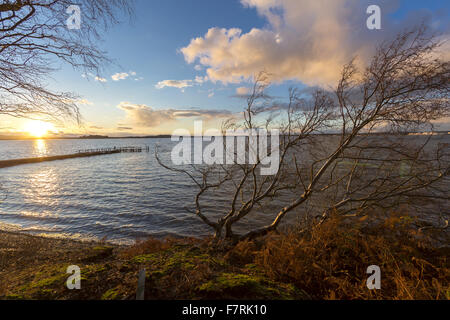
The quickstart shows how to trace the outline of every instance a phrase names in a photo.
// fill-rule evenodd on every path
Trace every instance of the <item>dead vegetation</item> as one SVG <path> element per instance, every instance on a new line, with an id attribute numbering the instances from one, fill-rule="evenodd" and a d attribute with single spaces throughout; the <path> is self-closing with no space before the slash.
<path id="1" fill-rule="evenodd" d="M 437 234 L 449 238 L 445 230 L 419 230 L 410 216 L 394 212 L 388 214 L 388 218 L 372 214 L 349 218 L 333 215 L 323 223 L 309 228 L 297 228 L 281 233 L 271 233 L 262 239 L 241 241 L 234 247 L 212 246 L 210 239 L 151 239 L 123 248 L 91 244 L 74 244 L 65 250 L 59 244 L 45 245 L 47 256 L 40 255 L 41 259 L 21 260 L 19 255 L 9 257 L 7 266 L 0 274 L 1 282 L 0 299 L 135 299 L 138 271 L 146 268 L 146 299 L 318 299 L 450 299 L 450 288 L 449 247 L 437 247 L 433 241 Z M 68 290 L 64 284 L 67 279 L 66 268 L 73 264 L 80 266 L 82 273 L 82 290 Z M 378 265 L 381 269 L 381 290 L 369 290 L 366 286 L 366 268 L 371 265 Z M 50 239 L 38 239 L 40 247 L 45 241 L 54 242 Z M 22 262 L 22 267 L 16 269 L 14 261 Z"/>

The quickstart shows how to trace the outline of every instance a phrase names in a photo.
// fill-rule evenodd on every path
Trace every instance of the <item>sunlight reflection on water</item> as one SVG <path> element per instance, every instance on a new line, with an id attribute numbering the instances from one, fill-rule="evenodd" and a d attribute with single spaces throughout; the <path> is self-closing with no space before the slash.
<path id="1" fill-rule="evenodd" d="M 34 143 L 35 154 L 37 154 L 39 156 L 44 156 L 48 154 L 47 145 L 45 140 L 43 139 L 38 139 L 34 140 L 35 144 Z"/>
<path id="2" fill-rule="evenodd" d="M 0 183 L 5 196 L 0 196 L 0 229 L 25 231 L 30 233 L 55 237 L 70 237 L 78 239 L 100 239 L 106 236 L 108 240 L 116 242 L 129 242 L 152 235 L 158 237 L 169 235 L 182 236 L 201 236 L 210 235 L 211 231 L 191 213 L 186 211 L 186 207 L 192 208 L 194 196 L 196 190 L 185 176 L 168 171 L 157 164 L 153 151 L 156 144 L 160 144 L 161 155 L 167 160 L 172 146 L 170 139 L 134 139 L 82 140 L 41 140 L 30 141 L 0 141 L 0 159 L 9 159 L 73 153 L 80 149 L 134 145 L 149 145 L 152 151 L 148 153 L 117 154 L 32 164 L 0 169 Z M 211 215 L 222 213 L 227 209 L 227 189 L 209 196 L 205 205 Z M 251 228 L 268 223 L 270 218 L 263 210 L 259 211 L 248 221 Z M 274 203 L 269 203 L 266 208 L 273 208 Z"/>

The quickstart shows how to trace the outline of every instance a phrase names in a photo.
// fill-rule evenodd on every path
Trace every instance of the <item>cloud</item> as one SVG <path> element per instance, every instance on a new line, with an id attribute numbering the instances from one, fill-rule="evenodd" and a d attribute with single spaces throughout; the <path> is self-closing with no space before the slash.
<path id="1" fill-rule="evenodd" d="M 97 74 L 97 76 L 89 72 L 81 74 L 82 77 L 86 79 L 92 78 L 96 81 L 104 83 L 108 82 L 107 81 L 107 79 L 99 76 Z"/>
<path id="2" fill-rule="evenodd" d="M 236 89 L 236 95 L 241 96 L 243 96 L 249 94 L 249 89 L 245 87 L 240 87 Z"/>
<path id="3" fill-rule="evenodd" d="M 194 82 L 191 80 L 164 80 L 159 82 L 154 86 L 158 89 L 162 89 L 166 87 L 172 87 L 180 89 L 182 89 L 182 90 L 188 87 L 192 87 L 193 86 L 192 82 Z"/>
<path id="4" fill-rule="evenodd" d="M 90 101 L 86 99 L 81 99 L 77 101 L 78 104 L 83 105 L 93 105 L 93 102 Z"/>
<path id="5" fill-rule="evenodd" d="M 263 70 L 272 73 L 272 81 L 298 80 L 308 85 L 328 86 L 336 83 L 343 65 L 356 55 L 360 58 L 357 63 L 364 64 L 372 56 L 374 47 L 381 40 L 386 40 L 407 27 L 415 25 L 431 17 L 431 12 L 426 11 L 411 13 L 399 23 L 394 23 L 389 15 L 397 9 L 399 1 L 375 0 L 258 0 L 240 0 L 244 6 L 254 9 L 269 22 L 266 28 L 254 28 L 246 33 L 237 28 L 210 28 L 204 36 L 192 39 L 188 45 L 181 50 L 187 63 L 205 66 L 209 80 L 227 83 L 239 83 L 246 80 Z M 369 30 L 366 26 L 366 21 L 369 16 L 365 11 L 370 4 L 378 4 L 382 10 L 382 30 Z"/>
<path id="6" fill-rule="evenodd" d="M 207 76 L 201 77 L 203 76 L 196 76 L 195 81 L 196 83 L 201 84 L 202 84 L 208 80 L 208 77 Z"/>
<path id="7" fill-rule="evenodd" d="M 111 76 L 111 77 L 113 81 L 117 81 L 124 80 L 128 78 L 130 74 L 123 72 L 121 73 L 117 73 Z"/>
<path id="8" fill-rule="evenodd" d="M 196 76 L 194 80 L 164 80 L 159 82 L 154 86 L 158 89 L 162 89 L 166 87 L 171 87 L 181 89 L 182 92 L 184 92 L 184 89 L 189 87 L 193 87 L 195 85 L 201 85 L 207 81 L 208 81 L 208 76 Z"/>
<path id="9" fill-rule="evenodd" d="M 98 126 L 91 126 L 88 128 L 93 129 L 95 129 L 100 130 L 105 128 Z"/>
<path id="10" fill-rule="evenodd" d="M 120 126 L 122 127 L 117 127 L 117 130 L 120 131 L 129 131 L 134 129 L 131 127 L 126 127 Z"/>
<path id="11" fill-rule="evenodd" d="M 97 81 L 104 83 L 108 82 L 107 81 L 107 79 L 97 76 L 95 76 L 94 80 Z"/>
<path id="12" fill-rule="evenodd" d="M 155 109 L 149 106 L 141 104 L 135 104 L 128 102 L 121 102 L 118 106 L 118 108 L 125 111 L 130 122 L 140 127 L 156 127 L 167 122 L 180 120 L 188 118 L 200 118 L 204 120 L 208 120 L 220 118 L 224 118 L 232 116 L 232 112 L 225 110 L 190 109 Z"/>

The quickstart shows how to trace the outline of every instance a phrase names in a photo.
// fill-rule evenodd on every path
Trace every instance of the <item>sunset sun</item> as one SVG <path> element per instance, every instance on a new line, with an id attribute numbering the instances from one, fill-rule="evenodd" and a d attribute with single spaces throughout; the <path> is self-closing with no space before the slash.
<path id="1" fill-rule="evenodd" d="M 52 132 L 56 130 L 53 124 L 46 122 L 33 120 L 26 123 L 24 127 L 24 131 L 28 133 L 29 135 L 37 138 L 41 138 L 47 134 L 48 132 Z"/>

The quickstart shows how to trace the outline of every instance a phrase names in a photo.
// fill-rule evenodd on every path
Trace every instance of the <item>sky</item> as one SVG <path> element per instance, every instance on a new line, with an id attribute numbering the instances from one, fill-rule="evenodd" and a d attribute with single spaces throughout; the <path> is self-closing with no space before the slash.
<path id="1" fill-rule="evenodd" d="M 81 96 L 79 104 L 83 117 L 82 127 L 67 123 L 56 125 L 49 130 L 58 135 L 71 135 L 100 134 L 114 136 L 169 134 L 180 128 L 192 129 L 193 121 L 203 120 L 206 127 L 219 128 L 221 121 L 242 111 L 246 101 L 242 98 L 251 86 L 252 76 L 263 70 L 272 74 L 272 83 L 268 93 L 277 99 L 286 98 L 289 87 L 305 88 L 314 86 L 333 88 L 342 65 L 356 55 L 364 62 L 368 60 L 376 44 L 391 37 L 403 29 L 423 21 L 449 39 L 449 2 L 445 0 L 420 1 L 416 0 L 222 0 L 137 0 L 135 17 L 111 28 L 103 37 L 102 47 L 115 62 L 100 75 L 86 74 L 62 64 L 49 82 L 49 87 L 54 90 L 74 92 Z M 30 121 L 0 116 L 0 134 L 19 134 L 30 129 Z M 381 30 L 370 30 L 366 27 L 367 7 L 373 4 L 380 5 L 382 15 Z M 448 120 L 440 127 L 448 130 Z"/>

